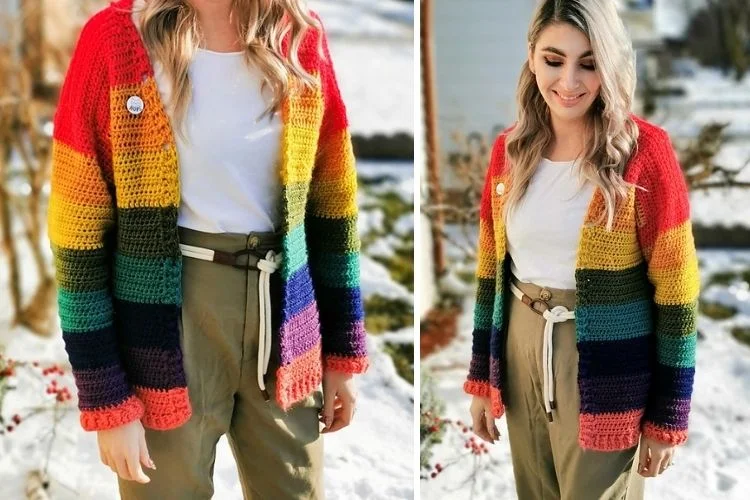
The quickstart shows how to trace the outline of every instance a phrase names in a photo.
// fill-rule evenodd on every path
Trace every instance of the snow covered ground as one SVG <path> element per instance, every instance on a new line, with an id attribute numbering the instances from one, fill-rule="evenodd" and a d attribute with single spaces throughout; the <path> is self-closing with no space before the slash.
<path id="1" fill-rule="evenodd" d="M 750 486 L 750 347 L 738 343 L 728 332 L 734 326 L 750 326 L 750 293 L 746 282 L 736 280 L 727 285 L 713 285 L 704 290 L 704 298 L 741 311 L 730 319 L 719 321 L 700 315 L 697 328 L 706 337 L 698 344 L 695 381 L 688 442 L 676 452 L 675 465 L 661 476 L 646 481 L 646 498 L 651 500 L 746 499 Z M 443 443 L 435 447 L 432 463 L 440 462 L 445 468 L 436 478 L 421 481 L 422 498 L 510 500 L 516 498 L 507 437 L 502 437 L 489 453 L 476 460 L 463 446 L 463 434 L 451 432 Z M 471 349 L 473 299 L 469 296 L 465 301 L 457 338 L 446 348 L 423 361 L 423 366 L 430 370 L 435 380 L 438 394 L 446 403 L 445 417 L 470 421 L 468 410 L 470 399 L 464 395 L 461 386 L 466 375 Z M 750 250 L 743 251 L 699 250 L 703 283 L 714 273 L 750 270 Z M 504 418 L 497 423 L 502 436 L 508 436 Z M 453 465 L 446 465 L 462 455 L 466 456 Z M 475 459 L 479 467 L 478 473 L 473 475 Z M 473 484 L 474 496 L 469 495 Z"/>
<path id="2" fill-rule="evenodd" d="M 309 2 L 310 7 L 320 14 L 329 37 L 329 45 L 333 62 L 343 99 L 346 104 L 352 133 L 368 136 L 377 133 L 392 134 L 396 132 L 413 133 L 414 107 L 414 74 L 413 3 L 391 0 L 329 0 Z"/>

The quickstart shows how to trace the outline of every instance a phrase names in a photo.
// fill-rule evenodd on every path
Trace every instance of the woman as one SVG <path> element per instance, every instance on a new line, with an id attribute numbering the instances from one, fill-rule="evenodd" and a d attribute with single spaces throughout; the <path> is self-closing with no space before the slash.
<path id="1" fill-rule="evenodd" d="M 519 80 L 517 124 L 499 135 L 494 145 L 481 203 L 477 294 L 472 361 L 465 391 L 474 396 L 471 405 L 474 431 L 488 442 L 499 438 L 494 419 L 506 415 L 517 491 L 520 499 L 642 498 L 643 478 L 660 474 L 671 464 L 676 447 L 686 440 L 696 344 L 696 309 L 699 290 L 697 257 L 691 230 L 686 185 L 667 134 L 663 130 L 630 114 L 635 82 L 632 48 L 612 1 L 574 0 L 546 0 L 537 7 L 528 35 L 528 55 Z"/>
<path id="2" fill-rule="evenodd" d="M 322 498 L 322 432 L 334 432 L 350 424 L 354 411 L 355 389 L 352 374 L 364 372 L 368 365 L 359 279 L 355 168 L 347 122 L 320 20 L 293 0 L 118 0 L 91 18 L 83 28 L 62 89 L 55 118 L 52 184 L 49 212 L 49 234 L 56 265 L 63 336 L 77 382 L 82 428 L 97 432 L 102 461 L 118 474 L 121 498 L 211 498 L 216 442 L 225 432 L 235 455 L 245 498 Z"/>

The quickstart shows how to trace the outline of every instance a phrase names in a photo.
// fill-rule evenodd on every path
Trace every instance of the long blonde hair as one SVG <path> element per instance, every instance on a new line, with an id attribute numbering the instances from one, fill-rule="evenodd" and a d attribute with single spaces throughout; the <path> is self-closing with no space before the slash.
<path id="1" fill-rule="evenodd" d="M 533 54 L 539 36 L 546 27 L 554 23 L 567 23 L 580 30 L 590 41 L 597 71 L 601 81 L 600 93 L 589 109 L 584 147 L 580 160 L 581 175 L 592 182 L 604 197 L 608 231 L 612 228 L 618 201 L 627 198 L 630 184 L 623 180 L 624 169 L 637 144 L 638 127 L 630 115 L 636 81 L 633 49 L 613 0 L 544 0 L 536 9 L 528 33 L 528 42 Z M 517 123 L 506 139 L 506 158 L 510 161 L 513 179 L 505 209 L 505 216 L 523 196 L 538 165 L 554 138 L 548 108 L 527 61 L 523 65 L 517 89 Z"/>
<path id="2" fill-rule="evenodd" d="M 264 76 L 260 91 L 270 88 L 273 96 L 269 105 L 260 118 L 271 115 L 280 110 L 281 103 L 291 90 L 291 75 L 307 86 L 314 86 L 317 80 L 301 65 L 298 54 L 306 29 L 312 28 L 321 29 L 320 23 L 307 11 L 303 0 L 232 0 L 232 19 L 240 39 L 244 45 L 245 62 L 258 68 Z M 171 99 L 168 105 L 173 113 L 173 124 L 184 137 L 183 124 L 192 93 L 187 69 L 202 39 L 197 13 L 188 0 L 139 0 L 145 3 L 139 14 L 138 27 L 146 47 L 151 57 L 160 62 L 171 84 Z M 282 40 L 290 34 L 288 57 L 282 52 Z M 321 52 L 320 38 L 317 51 Z"/>

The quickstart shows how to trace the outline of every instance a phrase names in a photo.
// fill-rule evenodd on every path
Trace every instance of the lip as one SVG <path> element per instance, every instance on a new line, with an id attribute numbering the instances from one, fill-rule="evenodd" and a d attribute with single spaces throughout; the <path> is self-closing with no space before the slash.
<path id="1" fill-rule="evenodd" d="M 553 90 L 553 94 L 555 95 L 558 102 L 564 107 L 573 107 L 580 103 L 583 98 L 586 94 L 586 93 L 579 94 L 578 96 L 572 99 L 565 98 L 561 96 L 558 92 Z"/>

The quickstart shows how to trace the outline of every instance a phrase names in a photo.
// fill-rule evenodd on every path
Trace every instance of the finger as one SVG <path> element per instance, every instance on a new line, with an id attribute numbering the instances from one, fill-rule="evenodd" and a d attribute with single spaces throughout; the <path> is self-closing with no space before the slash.
<path id="1" fill-rule="evenodd" d="M 493 440 L 486 426 L 486 421 L 483 413 L 481 410 L 472 414 L 473 423 L 472 428 L 473 432 L 478 436 L 485 441 L 492 443 Z"/>
<path id="2" fill-rule="evenodd" d="M 499 438 L 499 433 L 495 424 L 495 420 L 492 413 L 490 408 L 485 408 L 484 416 L 485 420 L 486 430 L 487 428 L 488 433 L 492 438 L 493 442 Z"/>
<path id="3" fill-rule="evenodd" d="M 141 483 L 146 483 L 150 482 L 150 478 L 143 472 L 140 461 L 137 459 L 137 455 L 133 455 L 126 459 L 126 464 L 130 477 L 135 481 Z"/>
<path id="4" fill-rule="evenodd" d="M 149 454 L 147 443 L 145 438 L 145 434 L 142 434 L 139 441 L 139 457 L 141 464 L 152 469 L 156 469 L 155 465 Z"/>
<path id="5" fill-rule="evenodd" d="M 328 429 L 333 422 L 336 398 L 336 394 L 333 389 L 327 388 L 328 390 L 324 389 L 324 393 L 323 422 Z"/>
<path id="6" fill-rule="evenodd" d="M 639 451 L 638 473 L 645 477 L 645 471 L 648 461 L 648 446 L 642 442 Z"/>
<path id="7" fill-rule="evenodd" d="M 656 464 L 654 468 L 654 478 L 663 472 L 665 467 L 667 458 L 663 452 L 661 452 L 656 454 L 656 461 L 652 457 L 652 462 L 655 462 Z"/>
<path id="8" fill-rule="evenodd" d="M 133 480 L 128 469 L 126 461 L 124 457 L 113 457 L 113 464 L 118 475 L 123 479 L 128 480 Z"/>

